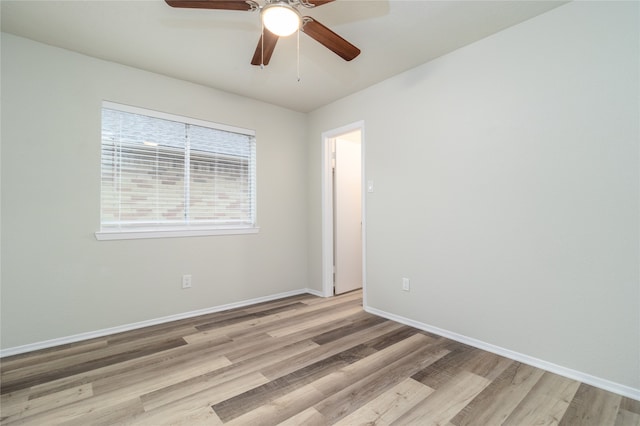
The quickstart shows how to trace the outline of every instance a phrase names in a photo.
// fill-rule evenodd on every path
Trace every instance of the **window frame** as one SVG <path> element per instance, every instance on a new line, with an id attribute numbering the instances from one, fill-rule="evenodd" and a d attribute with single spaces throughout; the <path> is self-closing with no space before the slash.
<path id="1" fill-rule="evenodd" d="M 94 233 L 97 240 L 111 240 L 157 238 L 188 237 L 223 235 L 231 235 L 254 234 L 260 232 L 257 223 L 257 165 L 254 165 L 252 178 L 254 225 L 225 225 L 203 224 L 199 225 L 189 224 L 157 227 L 147 226 L 132 226 L 124 228 L 103 228 L 102 219 L 102 183 L 100 185 L 100 229 Z M 257 158 L 257 145 L 255 145 L 255 131 L 247 129 L 163 112 L 107 101 L 102 101 L 100 112 L 104 109 L 108 109 L 176 122 L 246 135 L 254 139 L 254 153 Z M 102 182 L 102 136 L 100 136 L 100 180 Z M 190 164 L 184 164 L 187 168 Z M 100 121 L 102 128 L 102 117 Z"/>

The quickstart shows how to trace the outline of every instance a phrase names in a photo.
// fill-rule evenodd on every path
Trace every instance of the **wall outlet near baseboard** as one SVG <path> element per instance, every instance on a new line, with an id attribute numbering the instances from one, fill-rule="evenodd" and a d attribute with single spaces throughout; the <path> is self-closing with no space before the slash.
<path id="1" fill-rule="evenodd" d="M 407 292 L 410 291 L 410 279 L 408 278 L 402 278 L 402 290 Z"/>
<path id="2" fill-rule="evenodd" d="M 187 289 L 192 287 L 192 276 L 190 275 L 183 275 L 182 278 L 182 289 Z"/>

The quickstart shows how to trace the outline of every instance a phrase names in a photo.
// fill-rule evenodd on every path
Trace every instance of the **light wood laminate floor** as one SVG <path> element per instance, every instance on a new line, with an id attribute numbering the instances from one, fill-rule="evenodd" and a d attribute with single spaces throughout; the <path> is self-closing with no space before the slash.
<path id="1" fill-rule="evenodd" d="M 328 299 L 302 295 L 114 335 L 2 359 L 0 413 L 1 425 L 81 425 L 124 424 L 157 425 L 172 424 L 195 425 L 436 425 L 452 426 L 475 425 L 640 425 L 640 402 L 363 312 L 360 291 Z"/>

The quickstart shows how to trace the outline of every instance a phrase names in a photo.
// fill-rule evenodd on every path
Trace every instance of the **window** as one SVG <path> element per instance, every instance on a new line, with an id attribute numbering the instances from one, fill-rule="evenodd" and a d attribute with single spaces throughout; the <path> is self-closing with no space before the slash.
<path id="1" fill-rule="evenodd" d="M 111 103 L 103 101 L 102 114 L 101 170 L 101 230 L 95 234 L 98 239 L 112 239 L 256 232 L 256 151 L 253 131 Z"/>

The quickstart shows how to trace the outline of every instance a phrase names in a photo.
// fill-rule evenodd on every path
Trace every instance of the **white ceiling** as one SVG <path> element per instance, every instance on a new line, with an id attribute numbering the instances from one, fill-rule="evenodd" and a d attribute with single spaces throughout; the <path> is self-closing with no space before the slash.
<path id="1" fill-rule="evenodd" d="M 300 34 L 300 82 L 297 78 L 296 36 L 279 40 L 269 66 L 263 69 L 249 64 L 260 35 L 259 14 L 254 12 L 215 10 L 179 9 L 170 7 L 162 0 L 55 1 L 1 0 L 0 7 L 2 31 L 96 57 L 208 86 L 304 112 L 310 111 L 508 27 L 561 5 L 564 1 L 459 1 L 341 0 L 302 12 L 323 23 L 361 49 L 362 54 L 351 62 L 346 62 L 305 34 Z"/>

